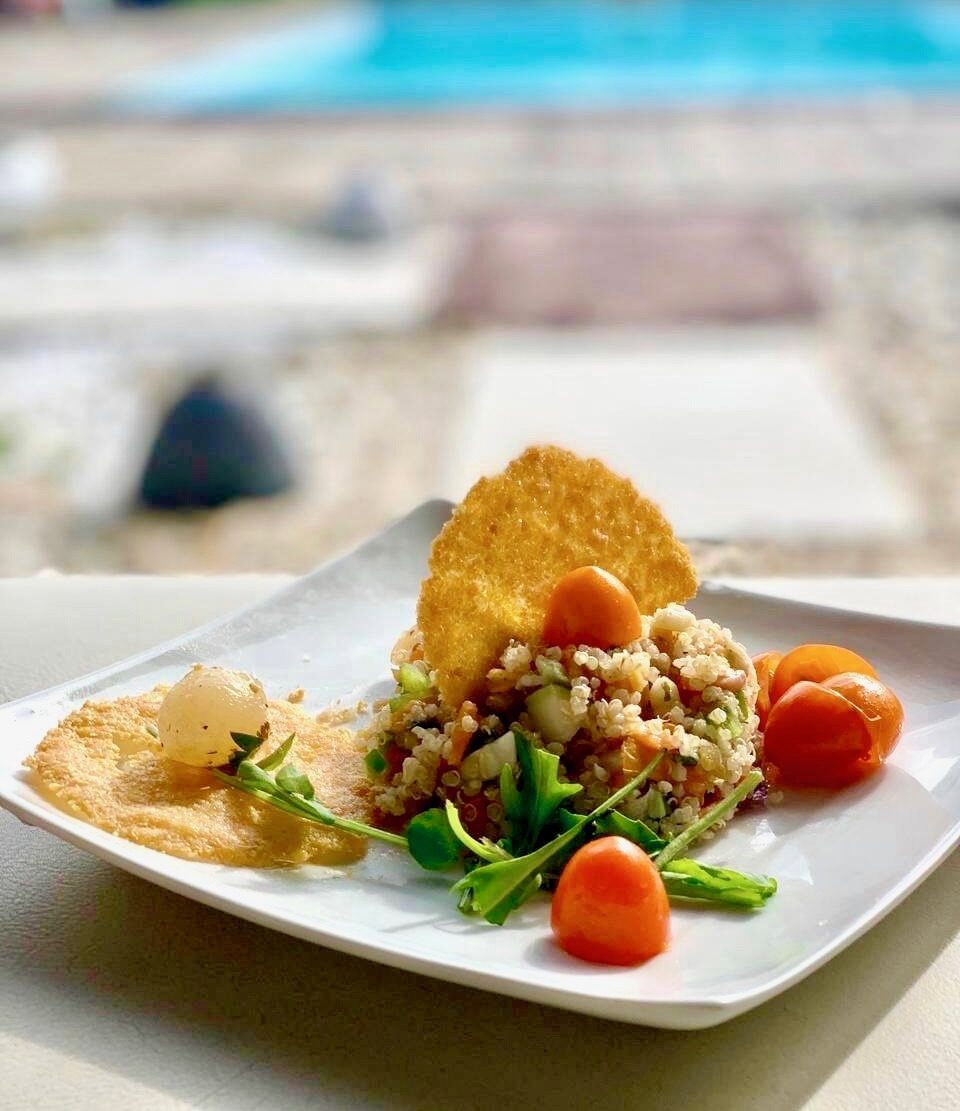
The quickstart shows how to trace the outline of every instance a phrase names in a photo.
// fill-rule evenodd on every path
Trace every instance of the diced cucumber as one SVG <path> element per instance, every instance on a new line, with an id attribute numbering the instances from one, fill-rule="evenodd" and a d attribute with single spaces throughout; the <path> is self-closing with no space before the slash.
<path id="1" fill-rule="evenodd" d="M 402 692 L 420 700 L 430 693 L 432 686 L 428 675 L 424 668 L 415 663 L 402 663 L 398 669 L 397 679 Z"/>
<path id="2" fill-rule="evenodd" d="M 380 749 L 372 749 L 365 756 L 364 761 L 369 774 L 373 776 L 378 776 L 383 774 L 387 767 L 387 762 Z"/>
<path id="3" fill-rule="evenodd" d="M 655 787 L 651 787 L 648 791 L 645 797 L 645 808 L 646 814 L 649 818 L 657 820 L 661 819 L 666 816 L 667 810 L 663 794 Z"/>
<path id="4" fill-rule="evenodd" d="M 513 766 L 517 764 L 516 742 L 512 731 L 508 731 L 500 737 L 469 754 L 463 761 L 460 768 L 461 779 L 465 781 L 474 780 L 486 781 L 500 776 L 501 770 L 505 765 Z"/>
<path id="5" fill-rule="evenodd" d="M 560 743 L 565 744 L 576 734 L 584 719 L 583 715 L 576 714 L 571 710 L 569 690 L 557 684 L 548 684 L 529 695 L 526 700 L 526 706 L 537 730 L 546 743 Z"/>

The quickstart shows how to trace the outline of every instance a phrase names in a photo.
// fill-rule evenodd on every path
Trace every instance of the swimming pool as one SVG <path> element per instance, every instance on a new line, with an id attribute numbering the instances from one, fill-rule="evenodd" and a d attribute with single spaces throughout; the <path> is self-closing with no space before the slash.
<path id="1" fill-rule="evenodd" d="M 960 4 L 938 0 L 769 0 L 514 0 L 357 0 L 326 5 L 314 16 L 187 64 L 148 74 L 124 88 L 119 104 L 122 109 L 162 113 L 235 113 L 343 110 L 436 109 L 458 106 L 613 108 L 645 103 L 796 96 L 832 96 L 881 89 L 926 93 L 960 89 Z"/>

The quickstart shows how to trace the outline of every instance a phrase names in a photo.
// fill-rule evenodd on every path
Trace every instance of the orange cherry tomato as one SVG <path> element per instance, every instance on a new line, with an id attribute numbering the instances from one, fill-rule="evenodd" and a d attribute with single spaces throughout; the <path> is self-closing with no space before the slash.
<path id="1" fill-rule="evenodd" d="M 584 566 L 564 575 L 555 585 L 548 601 L 543 637 L 547 644 L 561 647 L 583 644 L 604 649 L 629 643 L 641 634 L 641 615 L 635 599 L 626 586 L 613 575 L 597 566 Z"/>
<path id="2" fill-rule="evenodd" d="M 808 680 L 801 680 L 791 686 L 770 710 L 764 737 L 764 763 L 775 766 L 771 773 L 771 780 L 784 786 L 839 788 L 855 782 L 876 770 L 883 760 L 871 727 L 873 718 L 839 691 Z"/>
<path id="3" fill-rule="evenodd" d="M 554 894 L 551 912 L 551 926 L 557 944 L 570 955 L 591 962 L 616 965 L 635 965 L 663 951 L 669 941 L 669 907 L 667 895 L 658 870 L 642 849 L 625 838 L 610 836 L 590 842 L 575 853 L 562 873 Z"/>
<path id="4" fill-rule="evenodd" d="M 832 677 L 821 684 L 826 688 L 836 690 L 865 713 L 868 718 L 868 726 L 882 760 L 886 759 L 897 745 L 902 731 L 904 712 L 901 702 L 891 689 L 878 680 L 859 673 L 847 672 Z"/>
<path id="5" fill-rule="evenodd" d="M 777 665 L 771 681 L 770 690 L 771 707 L 776 703 L 794 683 L 806 680 L 818 683 L 843 672 L 854 672 L 874 678 L 879 678 L 871 664 L 859 655 L 845 648 L 824 644 L 805 644 L 793 649 L 784 655 Z"/>
<path id="6" fill-rule="evenodd" d="M 760 729 L 764 730 L 771 705 L 770 689 L 774 674 L 783 654 L 773 651 L 767 651 L 754 657 L 752 661 L 756 670 L 759 687 L 756 706 L 756 710 L 760 720 Z"/>

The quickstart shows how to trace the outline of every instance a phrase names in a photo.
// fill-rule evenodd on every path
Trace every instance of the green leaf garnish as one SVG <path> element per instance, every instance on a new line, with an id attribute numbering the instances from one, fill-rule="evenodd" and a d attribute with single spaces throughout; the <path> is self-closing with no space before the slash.
<path id="1" fill-rule="evenodd" d="M 306 799 L 312 799 L 315 793 L 311 780 L 292 763 L 279 769 L 275 777 L 277 786 L 287 793 L 297 794 Z"/>
<path id="2" fill-rule="evenodd" d="M 742 800 L 752 793 L 763 779 L 762 773 L 758 770 L 754 770 L 727 796 L 711 807 L 694 823 L 667 844 L 656 857 L 656 865 L 662 872 L 668 863 L 681 855 L 704 832 L 731 813 Z"/>
<path id="3" fill-rule="evenodd" d="M 457 808 L 448 798 L 445 802 L 445 811 L 447 822 L 453 833 L 460 843 L 481 859 L 489 862 L 512 859 L 511 855 L 501 846 L 485 837 L 478 839 L 473 837 L 464 827 Z"/>
<path id="4" fill-rule="evenodd" d="M 579 783 L 561 783 L 559 779 L 560 762 L 558 756 L 536 747 L 520 729 L 515 726 L 511 728 L 515 739 L 520 775 L 519 787 L 511 794 L 509 803 L 503 801 L 513 826 L 513 839 L 521 854 L 531 850 L 536 844 L 545 825 L 562 804 L 584 789 Z M 501 770 L 501 791 L 505 774 Z"/>
<path id="5" fill-rule="evenodd" d="M 289 737 L 270 754 L 258 762 L 258 766 L 267 771 L 272 771 L 281 766 L 289 753 L 295 740 L 295 733 L 292 733 Z"/>
<path id="6" fill-rule="evenodd" d="M 254 735 L 241 732 L 231 732 L 231 738 L 238 747 L 240 751 L 235 757 L 241 759 L 251 755 L 264 743 L 264 738 L 258 735 Z"/>
<path id="7" fill-rule="evenodd" d="M 600 816 L 595 823 L 595 828 L 600 835 L 620 836 L 642 847 L 649 855 L 653 855 L 666 846 L 667 841 L 661 838 L 643 821 L 631 819 L 618 811 L 614 810 Z"/>
<path id="8" fill-rule="evenodd" d="M 460 860 L 462 855 L 461 844 L 448 819 L 448 815 L 442 809 L 433 808 L 416 815 L 409 823 L 406 831 L 409 853 L 423 869 L 433 871 L 447 869 Z"/>
<path id="9" fill-rule="evenodd" d="M 282 773 L 277 776 L 247 758 L 237 765 L 235 774 L 227 774 L 217 769 L 211 769 L 212 775 L 223 784 L 242 791 L 276 808 L 305 820 L 336 828 L 346 832 L 368 837 L 408 850 L 407 838 L 355 820 L 339 817 L 314 798 L 314 788 L 308 777 L 294 768 L 290 769 L 288 782 L 297 786 L 297 790 L 286 789 L 280 781 L 283 777 Z"/>
<path id="10" fill-rule="evenodd" d="M 465 913 L 478 914 L 495 924 L 502 925 L 510 913 L 530 897 L 540 887 L 543 873 L 550 862 L 578 837 L 582 830 L 599 816 L 611 810 L 643 784 L 662 758 L 663 753 L 658 753 L 641 772 L 587 815 L 579 819 L 564 832 L 535 851 L 511 860 L 488 863 L 472 871 L 455 884 L 452 890 L 460 896 L 458 904 Z M 518 742 L 518 757 L 521 746 Z"/>
<path id="11" fill-rule="evenodd" d="M 748 874 L 702 864 L 689 858 L 675 860 L 660 872 L 667 892 L 671 897 L 724 903 L 731 906 L 753 908 L 761 907 L 777 892 L 777 882 L 770 877 Z"/>

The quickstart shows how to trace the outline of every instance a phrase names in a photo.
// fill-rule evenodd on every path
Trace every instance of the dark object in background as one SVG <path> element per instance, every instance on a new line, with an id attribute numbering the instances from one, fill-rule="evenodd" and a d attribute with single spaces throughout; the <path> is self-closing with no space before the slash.
<path id="1" fill-rule="evenodd" d="M 141 503 L 154 509 L 212 508 L 238 498 L 271 496 L 288 490 L 295 482 L 289 460 L 280 438 L 260 410 L 246 400 L 230 397 L 216 381 L 209 377 L 195 384 L 168 412 L 160 426 L 143 473 L 139 495 Z"/>
<path id="2" fill-rule="evenodd" d="M 379 242 L 387 240 L 406 228 L 412 222 L 407 200 L 386 178 L 373 174 L 357 174 L 346 179 L 337 190 L 319 224 L 319 229 L 335 239 L 347 242 Z"/>

